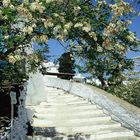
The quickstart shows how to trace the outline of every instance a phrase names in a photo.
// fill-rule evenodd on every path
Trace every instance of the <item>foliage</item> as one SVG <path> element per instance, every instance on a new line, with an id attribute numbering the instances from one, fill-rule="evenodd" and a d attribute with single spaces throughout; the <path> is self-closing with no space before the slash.
<path id="1" fill-rule="evenodd" d="M 135 105 L 136 106 L 140 107 L 140 79 L 132 79 L 130 80 L 126 83 L 122 84 L 121 86 L 119 85 L 120 86 L 110 87 L 108 90 L 108 91 L 117 96 L 129 102 L 130 103 Z"/>
<path id="2" fill-rule="evenodd" d="M 41 64 L 41 60 L 43 60 L 41 56 L 46 51 L 41 51 L 43 46 L 47 47 L 47 40 L 53 38 L 62 41 L 67 41 L 65 40 L 70 39 L 74 41 L 76 36 L 72 33 L 75 32 L 79 26 L 79 19 L 80 21 L 82 20 L 85 24 L 81 30 L 87 30 L 88 22 L 87 24 L 87 19 L 81 16 L 81 19 L 80 19 L 78 14 L 81 12 L 81 7 L 85 6 L 87 10 L 87 1 L 82 0 L 78 1 L 73 0 L 69 1 L 57 0 L 36 0 L 31 2 L 28 0 L 21 1 L 9 0 L 2 0 L 0 3 L 0 60 L 6 61 L 9 68 L 9 64 L 13 70 L 11 71 L 11 75 L 16 75 L 17 71 L 26 75 L 29 72 L 33 71 Z M 40 50 L 36 51 L 37 50 L 32 50 L 32 42 L 37 42 L 41 46 Z M 25 72 L 24 64 L 19 61 L 23 61 L 27 63 L 26 65 L 27 67 Z M 2 73 L 9 75 L 3 68 Z M 14 70 L 18 68 L 24 69 L 21 71 L 20 69 L 16 71 Z M 10 82 L 12 80 L 8 79 Z M 16 77 L 19 78 L 19 76 Z"/>
<path id="3" fill-rule="evenodd" d="M 0 72 L 1 70 L 0 79 L 0 85 L 4 85 L 9 86 L 13 84 L 13 83 L 20 84 L 24 79 L 28 79 L 28 72 L 32 71 L 42 62 L 38 61 L 42 59 L 38 58 L 40 57 L 40 52 L 36 51 L 33 51 L 31 46 L 32 46 L 31 41 L 32 37 L 31 33 L 25 34 L 25 28 L 29 23 L 29 19 L 28 19 L 23 16 L 27 11 L 28 10 L 23 11 L 22 16 L 20 12 L 22 5 L 19 1 L 8 0 L 4 0 L 0 2 Z M 31 32 L 31 28 L 28 28 L 29 32 Z M 43 45 L 45 42 L 42 41 Z M 26 62 L 26 67 L 25 65 Z"/>
<path id="4" fill-rule="evenodd" d="M 35 0 L 30 2 L 30 0 L 19 1 L 11 0 L 2 0 L 0 3 L 0 60 L 6 61 L 8 65 L 10 64 L 12 68 L 11 73 L 13 70 L 13 75 L 17 74 L 18 71 L 24 75 L 25 75 L 29 72 L 31 72 L 38 67 L 43 59 L 41 54 L 47 53 L 48 49 L 42 49 L 43 47 L 47 48 L 47 41 L 50 39 L 56 39 L 62 42 L 69 42 L 69 46 L 76 55 L 80 57 L 86 62 L 85 64 L 91 65 L 88 72 L 93 71 L 97 73 L 94 74 L 104 80 L 109 76 L 110 80 L 108 81 L 114 82 L 116 76 L 121 75 L 124 70 L 132 67 L 132 61 L 126 59 L 125 55 L 128 50 L 135 49 L 138 43 L 135 33 L 129 31 L 128 27 L 131 23 L 131 17 L 136 14 L 130 4 L 121 0 L 113 2 L 108 3 L 104 0 L 102 1 L 98 1 L 94 3 L 90 0 Z M 37 42 L 41 47 L 37 50 L 32 50 L 32 42 Z M 24 68 L 23 64 L 25 61 L 28 68 Z M 102 68 L 103 67 L 104 72 L 96 72 Z M 113 72 L 117 70 L 120 72 L 115 72 L 115 77 Z M 100 62 L 104 60 L 105 55 L 105 62 Z M 120 60 L 120 66 L 118 63 Z M 96 64 L 93 68 L 93 66 L 96 62 Z M 17 79 L 19 77 L 16 75 Z M 2 72 L 5 73 L 5 70 Z M 17 71 L 15 70 L 19 68 Z M 108 68 L 106 67 L 111 66 Z"/>
<path id="5" fill-rule="evenodd" d="M 91 18 L 89 21 L 91 26 L 90 33 L 92 32 L 91 37 L 87 36 L 87 34 L 83 33 L 84 38 L 81 38 L 80 34 L 77 39 L 78 45 L 77 44 L 73 47 L 75 47 L 75 54 L 79 56 L 84 64 L 84 71 L 90 73 L 95 77 L 99 79 L 102 85 L 102 88 L 106 88 L 110 86 L 121 85 L 123 81 L 124 79 L 125 81 L 124 71 L 133 69 L 134 65 L 134 61 L 132 59 L 128 59 L 126 56 L 128 51 L 130 50 L 137 51 L 138 49 L 139 41 L 136 37 L 136 34 L 132 32 L 129 30 L 129 26 L 131 23 L 132 18 L 135 13 L 134 10 L 129 3 L 128 3 L 121 0 L 119 1 L 114 3 L 98 2 L 94 9 L 90 12 Z M 77 31 L 77 35 L 79 32 L 81 31 Z M 95 13 L 97 13 L 96 15 L 95 17 Z"/>
<path id="6" fill-rule="evenodd" d="M 74 62 L 75 62 L 70 52 L 65 52 L 67 53 L 63 53 L 61 57 L 57 60 L 59 60 L 59 66 L 58 71 L 61 73 L 65 73 L 74 74 L 75 73 L 74 68 Z M 61 77 L 59 78 L 66 79 L 71 79 L 72 77 L 73 76 L 62 75 L 58 77 Z"/>

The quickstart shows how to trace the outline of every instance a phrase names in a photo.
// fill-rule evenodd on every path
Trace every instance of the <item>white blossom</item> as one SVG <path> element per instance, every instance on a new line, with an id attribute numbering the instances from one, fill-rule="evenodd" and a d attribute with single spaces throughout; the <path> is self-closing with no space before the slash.
<path id="1" fill-rule="evenodd" d="M 12 0 L 3 0 L 2 2 L 4 7 L 8 7 L 11 1 Z"/>
<path id="2" fill-rule="evenodd" d="M 81 23 L 77 23 L 73 26 L 76 28 L 79 27 L 83 27 L 83 24 Z"/>

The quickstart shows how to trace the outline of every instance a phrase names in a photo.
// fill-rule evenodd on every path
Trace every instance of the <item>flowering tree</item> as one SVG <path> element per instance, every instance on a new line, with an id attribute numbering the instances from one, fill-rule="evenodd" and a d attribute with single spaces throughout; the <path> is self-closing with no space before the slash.
<path id="1" fill-rule="evenodd" d="M 111 3 L 107 3 L 104 1 L 98 1 L 95 5 L 94 9 L 90 12 L 92 16 L 91 16 L 90 20 L 91 26 L 90 32 L 94 33 L 94 39 L 92 39 L 84 33 L 84 38 L 78 38 L 77 41 L 80 45 L 75 46 L 76 50 L 79 49 L 79 51 L 76 51 L 76 55 L 78 55 L 81 57 L 85 67 L 84 71 L 91 73 L 92 75 L 100 80 L 102 88 L 105 88 L 109 86 L 115 86 L 122 83 L 125 78 L 124 73 L 124 71 L 128 70 L 133 68 L 134 65 L 133 60 L 129 59 L 126 57 L 128 50 L 134 50 L 134 51 L 138 50 L 138 47 L 139 41 L 136 37 L 135 33 L 134 33 L 129 30 L 129 26 L 132 22 L 131 21 L 132 17 L 135 13 L 134 9 L 132 8 L 130 4 L 123 1 L 123 0 L 119 0 L 121 1 Z"/>
<path id="2" fill-rule="evenodd" d="M 87 18 L 84 19 L 85 16 L 80 16 L 79 18 L 79 13 L 83 14 L 85 13 L 81 13 L 81 7 L 85 6 L 85 8 L 88 8 L 87 4 L 88 2 L 83 0 L 79 1 L 79 0 L 75 1 L 75 0 L 68 1 L 58 0 L 59 1 L 53 0 L 36 0 L 31 3 L 27 0 L 22 1 L 22 4 L 20 1 L 8 0 L 3 0 L 0 4 L 0 15 L 1 19 L 0 30 L 0 59 L 9 64 L 2 70 L 10 79 L 9 81 L 13 82 L 12 78 L 13 79 L 16 77 L 20 78 L 19 74 L 23 73 L 20 80 L 24 77 L 26 73 L 22 66 L 25 61 L 30 64 L 26 65 L 32 69 L 40 64 L 41 55 L 40 54 L 44 53 L 47 49 L 42 46 L 46 46 L 48 39 L 52 38 L 56 39 L 60 41 L 64 41 L 71 40 L 73 43 L 76 38 L 75 34 L 78 28 L 83 31 L 88 32 L 91 28 Z M 29 50 L 32 50 L 31 45 L 32 42 L 36 42 L 42 47 L 38 48 L 38 52 L 34 52 L 31 51 L 30 55 L 28 54 Z M 81 19 L 84 24 L 81 24 Z M 93 33 L 91 31 L 90 35 Z"/>
<path id="3" fill-rule="evenodd" d="M 41 49 L 34 51 L 32 49 L 32 41 L 34 36 L 33 31 L 33 30 L 36 26 L 34 22 L 33 20 L 32 22 L 32 16 L 30 12 L 27 8 L 25 8 L 23 3 L 20 3 L 20 1 L 4 0 L 0 3 L 0 57 L 1 81 L 0 79 L 1 84 L 11 85 L 12 84 L 17 82 L 19 85 L 23 79 L 27 79 L 27 72 L 33 71 L 40 63 L 40 61 L 42 58 L 40 54 L 43 52 L 44 53 L 48 51 L 46 43 L 46 41 L 43 36 L 41 36 L 40 41 Z M 28 67 L 27 71 L 25 71 L 25 60 L 28 64 L 26 67 Z M 27 25 L 32 25 L 30 26 Z"/>
<path id="4" fill-rule="evenodd" d="M 10 66 L 11 71 L 8 75 L 13 75 L 11 72 L 12 71 L 18 75 L 23 72 L 22 80 L 25 75 L 24 70 L 19 69 L 22 64 L 23 67 L 25 60 L 28 65 L 28 70 L 32 70 L 40 64 L 42 59 L 41 55 L 48 51 L 47 46 L 47 41 L 52 38 L 61 41 L 65 42 L 69 42 L 69 45 L 73 51 L 80 56 L 84 57 L 87 62 L 93 59 L 90 59 L 90 55 L 95 56 L 97 60 L 103 60 L 102 56 L 107 55 L 110 51 L 110 55 L 120 55 L 124 56 L 128 49 L 134 49 L 138 42 L 136 38 L 134 33 L 128 30 L 128 25 L 131 24 L 130 15 L 132 15 L 133 11 L 132 7 L 127 3 L 122 0 L 111 4 L 98 0 L 95 4 L 90 0 L 35 0 L 33 1 L 25 0 L 21 2 L 12 0 L 3 0 L 0 4 L 0 15 L 1 19 L 0 26 L 0 59 L 7 62 Z M 35 42 L 39 44 L 37 51 L 32 51 L 32 42 Z M 27 53 L 30 49 L 31 51 L 30 55 Z M 13 76 L 18 78 L 19 80 L 19 76 Z M 110 60 L 113 62 L 114 58 Z M 9 67 L 7 67 L 8 71 L 9 72 Z M 118 63 L 117 65 L 112 67 L 117 67 Z M 95 62 L 98 63 L 99 61 Z"/>
<path id="5" fill-rule="evenodd" d="M 8 79 L 8 82 L 13 83 L 15 80 L 21 82 L 22 78 L 26 78 L 26 73 L 24 68 L 23 70 L 23 66 L 26 64 L 24 62 L 28 63 L 28 71 L 32 70 L 39 65 L 42 59 L 41 54 L 44 53 L 48 52 L 47 45 L 47 41 L 51 38 L 55 38 L 60 40 L 64 40 L 64 39 L 68 33 L 68 31 L 71 27 L 72 26 L 72 22 L 70 22 L 64 25 L 65 19 L 63 14 L 66 14 L 66 13 L 56 14 L 62 11 L 61 11 L 61 7 L 64 3 L 66 7 L 66 9 L 70 13 L 71 11 L 67 9 L 70 9 L 75 4 L 73 1 L 71 7 L 67 7 L 68 4 L 61 1 L 39 1 L 38 0 L 31 3 L 30 4 L 28 0 L 24 0 L 24 2 L 8 0 L 3 0 L 0 4 L 0 51 L 1 69 L 1 73 L 3 73 L 4 74 L 0 76 L 4 79 Z M 38 49 L 37 51 L 32 51 L 32 42 L 35 42 L 39 44 Z M 63 25 L 66 28 L 63 32 Z M 5 63 L 3 66 L 3 69 L 1 65 Z M 63 10 L 64 12 L 66 10 L 64 8 Z M 29 51 L 31 52 L 29 55 Z M 1 82 L 3 83 L 2 79 Z M 55 4 L 57 3 L 58 5 Z"/>

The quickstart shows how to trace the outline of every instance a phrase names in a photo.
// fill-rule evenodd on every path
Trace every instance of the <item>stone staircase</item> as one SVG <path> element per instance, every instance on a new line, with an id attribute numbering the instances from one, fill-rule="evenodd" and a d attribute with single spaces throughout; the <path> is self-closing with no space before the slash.
<path id="1" fill-rule="evenodd" d="M 109 115 L 104 113 L 104 111 L 97 105 L 93 103 L 91 103 L 84 99 L 77 96 L 75 96 L 65 92 L 62 90 L 54 88 L 48 88 L 47 93 L 48 100 L 49 101 L 40 103 L 40 105 L 36 106 L 30 106 L 29 108 L 35 111 L 34 117 L 33 118 L 33 122 L 32 126 L 34 127 L 35 133 L 33 137 L 27 139 L 32 140 L 140 140 L 140 138 L 134 135 L 134 132 L 126 128 L 122 127 L 120 123 L 113 121 Z"/>

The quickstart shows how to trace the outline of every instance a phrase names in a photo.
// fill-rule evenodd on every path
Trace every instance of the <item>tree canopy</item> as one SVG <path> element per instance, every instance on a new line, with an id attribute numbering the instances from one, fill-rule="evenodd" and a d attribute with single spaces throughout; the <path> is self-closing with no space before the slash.
<path id="1" fill-rule="evenodd" d="M 40 65 L 45 55 L 48 51 L 48 47 L 47 42 L 50 39 L 55 39 L 61 42 L 68 42 L 71 49 L 76 56 L 82 58 L 88 71 L 95 74 L 99 79 L 99 75 L 101 75 L 103 79 L 105 74 L 110 76 L 109 81 L 116 80 L 112 77 L 117 76 L 125 70 L 132 67 L 132 62 L 125 57 L 128 50 L 136 50 L 138 45 L 139 41 L 136 37 L 135 33 L 131 32 L 128 27 L 131 23 L 132 17 L 136 16 L 136 12 L 131 5 L 123 0 L 118 0 L 114 2 L 107 2 L 104 0 L 99 0 L 95 2 L 88 0 L 26 0 L 22 1 L 18 0 L 2 0 L 0 3 L 0 60 L 4 61 L 8 64 L 3 73 L 8 73 L 5 75 L 15 75 L 16 79 L 19 79 L 19 74 L 22 74 L 21 79 L 23 79 L 27 73 L 32 71 Z M 37 50 L 33 49 L 31 45 L 35 42 L 39 44 Z M 100 72 L 101 66 L 104 71 Z M 26 62 L 26 69 L 23 68 Z M 11 82 L 11 76 L 8 76 L 10 79 Z"/>

